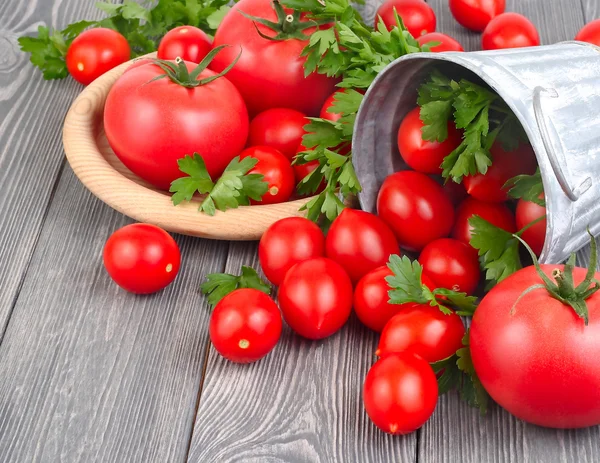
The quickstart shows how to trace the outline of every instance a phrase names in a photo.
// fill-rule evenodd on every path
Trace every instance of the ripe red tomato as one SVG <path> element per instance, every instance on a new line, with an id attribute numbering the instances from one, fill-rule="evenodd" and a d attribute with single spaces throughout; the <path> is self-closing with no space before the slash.
<path id="1" fill-rule="evenodd" d="M 331 94 L 325 101 L 320 111 L 319 117 L 323 119 L 329 120 L 333 122 L 338 122 L 343 115 L 339 113 L 328 112 L 329 108 L 333 106 L 337 94 L 345 90 L 337 90 Z"/>
<path id="2" fill-rule="evenodd" d="M 352 282 L 342 267 L 330 259 L 319 257 L 297 263 L 287 272 L 279 290 L 279 300 L 284 319 L 294 331 L 304 337 L 311 339 L 320 339 L 328 337 L 338 331 L 346 322 L 351 312 L 352 302 Z"/>
<path id="3" fill-rule="evenodd" d="M 400 311 L 390 319 L 383 329 L 375 356 L 384 356 L 390 353 L 410 352 L 419 356 L 430 363 L 443 360 L 453 355 L 463 346 L 462 341 L 465 334 L 465 328 L 460 317 L 454 313 L 447 315 L 443 314 L 437 307 L 422 304 L 411 307 Z"/>
<path id="4" fill-rule="evenodd" d="M 279 309 L 275 303 L 267 294 L 255 289 L 244 288 L 236 290 L 224 297 L 215 307 L 211 315 L 209 326 L 210 339 L 217 352 L 230 361 L 238 363 L 249 363 L 257 361 L 267 355 L 275 346 L 279 340 L 282 329 L 282 321 Z"/>
<path id="5" fill-rule="evenodd" d="M 133 60 L 132 59 L 131 63 L 124 72 L 128 72 L 138 67 L 148 64 L 152 64 L 154 63 L 153 59 L 149 58 L 138 58 Z"/>
<path id="6" fill-rule="evenodd" d="M 423 359 L 409 352 L 385 355 L 371 367 L 366 377 L 363 390 L 363 400 L 366 412 L 371 420 L 378 428 L 387 433 L 398 435 L 408 434 L 418 429 L 429 419 L 436 407 L 438 396 L 438 387 L 436 377 L 430 365 Z"/>
<path id="7" fill-rule="evenodd" d="M 323 256 L 325 252 L 325 238 L 320 228 L 310 220 L 300 217 L 291 217 L 277 221 L 267 229 L 261 238 L 258 250 L 259 260 L 265 275 L 274 285 L 279 286 L 283 281 L 288 270 L 297 263 L 306 260 Z"/>
<path id="8" fill-rule="evenodd" d="M 378 194 L 377 206 L 378 214 L 390 227 L 394 232 L 401 247 L 411 250 L 420 250 L 433 240 L 449 235 L 454 221 L 454 209 L 451 202 L 446 196 L 442 187 L 433 180 L 422 173 L 410 171 L 401 171 L 388 176 L 384 182 Z"/>
<path id="9" fill-rule="evenodd" d="M 531 175 L 535 172 L 537 163 L 533 150 L 529 144 L 521 144 L 515 151 L 509 152 L 505 152 L 500 144 L 496 143 L 491 147 L 492 160 L 492 164 L 488 169 L 485 175 L 480 173 L 473 176 L 465 176 L 463 182 L 468 193 L 475 198 L 482 201 L 493 202 L 503 202 L 508 200 L 507 189 L 503 187 L 508 180 L 520 174 L 527 174 Z"/>
<path id="10" fill-rule="evenodd" d="M 167 286 L 175 279 L 180 267 L 180 251 L 174 239 L 165 231 L 153 225 L 138 223 L 126 226 L 114 232 L 106 242 L 103 253 L 103 259 L 106 270 L 113 280 L 124 289 L 130 292 L 138 294 L 148 294 L 156 292 Z"/>
<path id="11" fill-rule="evenodd" d="M 501 14 L 492 19 L 482 34 L 482 46 L 483 50 L 488 50 L 514 48 L 536 46 L 540 45 L 540 40 L 538 32 L 533 23 L 526 17 L 517 13 L 510 12 Z"/>
<path id="12" fill-rule="evenodd" d="M 307 58 L 300 56 L 310 37 L 318 28 L 305 28 L 306 40 L 295 39 L 271 40 L 261 37 L 257 32 L 257 28 L 263 34 L 269 37 L 274 37 L 278 34 L 267 27 L 243 16 L 240 11 L 253 16 L 276 22 L 277 17 L 271 0 L 241 0 L 226 14 L 215 35 L 213 46 L 231 45 L 219 53 L 209 67 L 219 73 L 235 60 L 242 49 L 239 60 L 227 76 L 243 95 L 249 111 L 253 115 L 270 108 L 279 108 L 284 107 L 294 109 L 310 116 L 317 116 L 325 100 L 334 90 L 338 80 L 322 74 L 312 73 L 308 77 L 304 77 L 304 64 Z M 291 9 L 285 8 L 286 13 L 292 13 Z M 304 26 L 305 13 L 301 17 Z M 331 26 L 318 26 L 322 29 Z"/>
<path id="13" fill-rule="evenodd" d="M 585 25 L 579 32 L 575 38 L 575 40 L 586 42 L 599 46 L 600 46 L 600 19 L 597 19 Z"/>
<path id="14" fill-rule="evenodd" d="M 518 418 L 537 425 L 558 428 L 581 428 L 600 424 L 600 364 L 597 360 L 600 356 L 600 293 L 596 292 L 586 301 L 589 312 L 589 324 L 585 327 L 584 320 L 578 317 L 572 308 L 552 297 L 545 288 L 530 289 L 543 283 L 534 267 L 530 266 L 520 270 L 499 283 L 483 298 L 474 315 L 470 330 L 470 349 L 475 370 L 485 389 L 496 402 Z M 550 279 L 556 270 L 564 272 L 563 265 L 541 265 L 544 272 Z M 575 268 L 573 274 L 576 286 L 584 280 L 586 269 Z M 594 279 L 600 279 L 600 273 L 596 273 Z"/>
<path id="15" fill-rule="evenodd" d="M 505 11 L 505 0 L 449 0 L 450 11 L 459 24 L 469 29 L 479 32 L 483 31 L 492 19 Z"/>
<path id="16" fill-rule="evenodd" d="M 408 166 L 417 171 L 428 174 L 442 174 L 441 166 L 443 159 L 460 145 L 462 138 L 460 133 L 450 121 L 448 124 L 448 137 L 444 142 L 430 141 L 423 140 L 422 135 L 422 129 L 424 125 L 420 118 L 420 108 L 418 107 L 409 112 L 404 118 L 399 128 L 397 139 L 400 154 Z"/>
<path id="17" fill-rule="evenodd" d="M 478 216 L 492 224 L 511 233 L 515 233 L 517 229 L 515 222 L 515 216 L 505 204 L 501 203 L 492 203 L 480 201 L 471 197 L 469 197 L 461 203 L 456 212 L 456 219 L 451 237 L 470 245 L 471 233 L 472 228 L 469 223 L 469 219 L 474 216 Z"/>
<path id="18" fill-rule="evenodd" d="M 353 305 L 357 316 L 363 324 L 374 331 L 381 332 L 388 321 L 397 313 L 416 305 L 412 303 L 398 304 L 393 304 L 389 303 L 388 291 L 390 290 L 385 278 L 393 275 L 392 271 L 386 266 L 381 266 L 363 276 L 355 287 Z M 435 289 L 435 285 L 427 275 L 422 273 L 422 282 L 431 290 Z"/>
<path id="19" fill-rule="evenodd" d="M 244 150 L 240 155 L 240 159 L 251 157 L 257 159 L 258 163 L 247 173 L 262 174 L 264 177 L 264 181 L 268 183 L 268 190 L 263 196 L 261 201 L 250 200 L 250 204 L 273 204 L 287 201 L 293 193 L 295 185 L 295 176 L 289 159 L 276 149 L 266 146 L 254 146 Z"/>
<path id="20" fill-rule="evenodd" d="M 387 0 L 381 5 L 377 11 L 375 19 L 375 27 L 376 29 L 380 16 L 389 31 L 397 25 L 394 13 L 394 9 L 402 19 L 406 28 L 412 36 L 416 38 L 424 34 L 434 32 L 436 28 L 436 17 L 432 8 L 422 0 Z"/>
<path id="21" fill-rule="evenodd" d="M 435 46 L 430 49 L 431 52 L 439 53 L 440 52 L 451 51 L 464 52 L 464 48 L 462 46 L 458 41 L 451 37 L 445 34 L 436 32 L 432 32 L 421 36 L 417 38 L 417 42 L 422 46 L 430 42 L 440 42 L 440 44 Z"/>
<path id="22" fill-rule="evenodd" d="M 447 181 L 442 187 L 446 196 L 448 197 L 451 202 L 455 207 L 459 205 L 462 201 L 468 197 L 468 195 L 463 184 L 452 181 Z"/>
<path id="23" fill-rule="evenodd" d="M 304 164 L 296 164 L 292 165 L 295 174 L 296 184 L 297 185 L 305 178 L 317 168 L 319 167 L 319 161 L 315 160 L 314 161 L 310 161 Z M 323 180 L 315 192 L 315 194 L 322 192 L 325 188 L 326 182 Z"/>
<path id="24" fill-rule="evenodd" d="M 395 235 L 386 223 L 374 214 L 349 208 L 345 208 L 333 222 L 326 237 L 326 256 L 341 265 L 346 271 L 351 279 L 355 283 L 366 274 L 377 267 L 386 264 L 391 254 L 401 254 Z"/>
<path id="25" fill-rule="evenodd" d="M 68 71 L 73 78 L 86 86 L 106 72 L 130 59 L 131 51 L 128 43 L 124 36 L 114 30 L 105 28 L 95 28 L 83 32 L 78 37 L 74 39 L 67 51 L 66 58 L 66 63 Z"/>
<path id="26" fill-rule="evenodd" d="M 447 238 L 436 240 L 430 243 L 424 248 L 419 257 L 419 262 L 423 267 L 423 269 L 435 284 L 439 287 L 466 293 L 472 295 L 478 285 L 480 277 L 480 271 L 477 251 L 470 246 L 460 241 Z"/>
<path id="27" fill-rule="evenodd" d="M 517 202 L 516 215 L 516 226 L 519 231 L 532 222 L 546 216 L 546 208 L 538 205 L 532 202 L 521 199 Z M 547 223 L 546 217 L 530 227 L 522 233 L 521 237 L 531 248 L 536 255 L 540 256 L 545 242 Z"/>
<path id="28" fill-rule="evenodd" d="M 292 109 L 282 108 L 274 108 L 265 111 L 257 115 L 250 123 L 250 130 L 248 142 L 249 146 L 257 146 L 259 145 L 270 146 L 278 150 L 292 161 L 297 152 L 298 146 L 302 143 L 302 138 L 305 132 L 303 127 L 309 122 L 305 115 Z"/>
<path id="29" fill-rule="evenodd" d="M 209 36 L 202 30 L 194 26 L 184 25 L 175 28 L 171 30 L 162 38 L 157 51 L 157 58 L 165 60 L 174 60 L 178 57 L 186 61 L 196 63 L 200 63 L 210 51 L 212 47 L 212 42 Z"/>
<path id="30" fill-rule="evenodd" d="M 168 191 L 171 181 L 183 176 L 178 167 L 177 160 L 194 152 L 201 153 L 209 173 L 213 179 L 217 178 L 232 159 L 240 153 L 245 145 L 248 132 L 248 115 L 241 96 L 234 86 L 224 77 L 194 88 L 187 88 L 176 83 L 168 77 L 152 81 L 156 76 L 164 75 L 164 71 L 154 64 L 145 64 L 130 70 L 122 75 L 111 88 L 107 98 L 104 113 L 104 124 L 107 138 L 113 150 L 126 167 L 158 188 Z M 200 79 L 215 75 L 212 71 L 206 70 L 199 75 Z M 186 63 L 188 70 L 193 70 L 196 64 Z"/>

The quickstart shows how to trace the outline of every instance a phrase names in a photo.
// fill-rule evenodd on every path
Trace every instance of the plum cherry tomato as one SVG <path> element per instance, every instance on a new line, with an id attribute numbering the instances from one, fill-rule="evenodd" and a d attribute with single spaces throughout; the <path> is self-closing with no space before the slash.
<path id="1" fill-rule="evenodd" d="M 428 243 L 436 239 L 448 236 L 451 232 L 454 220 L 454 208 L 441 186 L 429 177 L 421 173 L 410 171 L 401 171 L 388 176 L 384 182 L 378 194 L 377 205 L 378 214 L 390 227 L 394 232 L 401 247 L 411 250 L 421 250 Z"/>
<path id="2" fill-rule="evenodd" d="M 271 283 L 278 286 L 282 283 L 288 270 L 297 263 L 309 259 L 323 256 L 325 252 L 325 238 L 321 230 L 314 222 L 302 217 L 292 217 L 279 220 L 269 227 L 262 236 L 258 247 L 259 260 L 264 273 Z"/>
<path id="3" fill-rule="evenodd" d="M 442 174 L 441 166 L 443 159 L 459 146 L 462 140 L 460 132 L 455 128 L 453 123 L 448 122 L 448 137 L 444 142 L 430 141 L 423 140 L 422 135 L 422 129 L 424 125 L 420 118 L 420 108 L 417 107 L 409 112 L 404 118 L 399 128 L 397 140 L 400 154 L 408 166 L 417 171 L 428 174 Z"/>
<path id="4" fill-rule="evenodd" d="M 423 270 L 438 287 L 466 293 L 472 295 L 477 287 L 480 277 L 480 271 L 477 251 L 470 246 L 460 241 L 447 238 L 432 241 L 424 248 L 419 257 L 419 263 L 423 266 Z"/>
<path id="5" fill-rule="evenodd" d="M 264 357 L 273 349 L 279 340 L 282 329 L 282 321 L 279 309 L 275 303 L 267 294 L 255 289 L 244 288 L 236 290 L 224 297 L 215 307 L 211 315 L 209 326 L 209 333 L 211 341 L 217 352 L 230 361 L 238 363 L 251 363 Z"/>
<path id="6" fill-rule="evenodd" d="M 157 51 L 157 58 L 165 60 L 174 60 L 178 57 L 186 61 L 196 63 L 200 63 L 210 51 L 212 47 L 212 41 L 208 35 L 200 29 L 194 26 L 184 25 L 175 28 L 171 30 L 162 38 Z"/>
<path id="7" fill-rule="evenodd" d="M 273 108 L 258 114 L 250 123 L 250 130 L 248 142 L 248 146 L 256 146 L 261 145 L 273 147 L 278 150 L 283 154 L 291 161 L 295 157 L 298 146 L 302 143 L 302 138 L 305 132 L 303 127 L 309 122 L 303 113 L 292 109 L 280 108 Z"/>
<path id="8" fill-rule="evenodd" d="M 341 213 L 333 222 L 326 236 L 326 256 L 341 265 L 346 271 L 354 283 L 367 273 L 376 268 L 387 263 L 391 254 L 399 254 L 400 250 L 395 235 L 385 222 L 375 215 L 364 211 L 346 208 Z"/>
<path id="9" fill-rule="evenodd" d="M 321 257 L 303 261 L 293 266 L 287 273 L 279 289 L 279 299 L 281 311 L 286 322 L 295 332 L 309 339 L 323 339 L 337 332 L 346 322 L 351 312 L 352 302 L 352 282 L 342 267 L 332 260 Z"/>
<path id="10" fill-rule="evenodd" d="M 114 30 L 105 28 L 95 28 L 83 32 L 73 40 L 67 51 L 66 58 L 66 63 L 68 71 L 73 78 L 86 86 L 106 72 L 130 59 L 131 51 L 128 43 L 124 36 Z"/>
<path id="11" fill-rule="evenodd" d="M 492 19 L 505 11 L 505 0 L 449 0 L 449 6 L 452 14 L 459 24 L 471 30 L 479 32 L 483 31 Z"/>
<path id="12" fill-rule="evenodd" d="M 404 352 L 395 354 L 389 354 L 383 357 L 372 366 L 367 374 L 363 389 L 363 400 L 366 412 L 373 423 L 380 429 L 388 434 L 403 435 L 413 432 L 422 426 L 429 419 L 436 407 L 438 396 L 438 387 L 436 377 L 430 365 L 423 359 L 410 352 Z"/>
<path id="13" fill-rule="evenodd" d="M 167 286 L 175 279 L 180 267 L 180 251 L 174 239 L 164 230 L 153 225 L 139 223 L 126 226 L 114 232 L 105 244 L 103 255 L 104 265 L 111 278 L 120 286 L 130 292 L 138 294 L 148 294 L 156 292 Z"/>
<path id="14" fill-rule="evenodd" d="M 390 30 L 397 25 L 394 13 L 395 9 L 398 15 L 402 19 L 405 26 L 411 35 L 416 38 L 424 34 L 434 32 L 436 28 L 436 17 L 432 8 L 424 0 L 387 0 L 381 5 L 377 11 L 375 19 L 375 27 L 376 29 L 380 16 L 386 27 Z"/>
<path id="15" fill-rule="evenodd" d="M 417 42 L 422 46 L 430 42 L 439 42 L 439 45 L 433 46 L 430 50 L 431 52 L 440 53 L 438 52 L 453 51 L 462 52 L 465 50 L 462 46 L 458 41 L 451 37 L 445 34 L 436 32 L 432 32 L 421 36 L 417 38 Z"/>
<path id="16" fill-rule="evenodd" d="M 501 203 L 491 203 L 482 201 L 469 197 L 460 204 L 456 212 L 456 218 L 452 234 L 452 237 L 469 245 L 472 234 L 471 233 L 472 228 L 469 223 L 469 219 L 474 216 L 478 216 L 496 226 L 511 233 L 515 233 L 517 230 L 515 222 L 515 216 L 505 204 Z"/>
<path id="17" fill-rule="evenodd" d="M 263 196 L 261 201 L 250 200 L 250 204 L 273 204 L 287 201 L 293 193 L 295 185 L 295 176 L 290 161 L 282 153 L 275 149 L 267 146 L 256 146 L 245 149 L 240 155 L 240 159 L 248 157 L 253 157 L 259 161 L 248 173 L 253 174 L 262 174 L 264 177 L 264 181 L 268 183 L 268 190 Z"/>
<path id="18" fill-rule="evenodd" d="M 532 202 L 521 199 L 517 202 L 516 215 L 516 226 L 519 231 L 536 220 L 540 219 L 540 221 L 528 228 L 522 233 L 521 237 L 531 248 L 535 254 L 539 257 L 543 249 L 545 241 L 547 222 L 545 217 L 546 213 L 546 208 L 538 205 Z M 543 194 L 540 196 L 543 198 Z"/>
<path id="19" fill-rule="evenodd" d="M 575 40 L 586 42 L 599 46 L 600 46 L 600 19 L 597 19 L 585 25 L 579 32 L 575 38 Z"/>
<path id="20" fill-rule="evenodd" d="M 537 29 L 529 19 L 522 15 L 510 12 L 499 15 L 492 19 L 485 29 L 482 35 L 482 46 L 483 50 L 503 49 L 536 46 L 540 45 L 540 39 Z"/>
<path id="21" fill-rule="evenodd" d="M 465 329 L 460 317 L 454 313 L 447 315 L 442 313 L 437 307 L 422 304 L 411 307 L 400 311 L 390 319 L 382 331 L 378 347 L 375 356 L 384 356 L 389 353 L 412 352 L 430 363 L 436 362 L 447 358 L 455 354 L 457 350 L 463 346 L 462 340 L 465 334 Z"/>
<path id="22" fill-rule="evenodd" d="M 385 277 L 393 275 L 392 271 L 386 266 L 381 266 L 362 277 L 356 286 L 354 293 L 353 305 L 357 316 L 362 323 L 369 328 L 377 332 L 381 332 L 386 324 L 395 314 L 400 312 L 415 305 L 414 303 L 396 304 L 389 303 L 389 297 L 388 292 L 390 288 L 386 282 Z M 435 289 L 435 285 L 424 272 L 422 275 L 422 282 L 431 290 Z"/>

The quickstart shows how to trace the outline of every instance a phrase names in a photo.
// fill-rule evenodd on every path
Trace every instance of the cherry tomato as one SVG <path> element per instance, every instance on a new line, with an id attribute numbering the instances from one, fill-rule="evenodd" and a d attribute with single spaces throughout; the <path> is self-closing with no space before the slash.
<path id="1" fill-rule="evenodd" d="M 450 11 L 459 24 L 469 29 L 479 32 L 483 31 L 492 19 L 505 11 L 505 0 L 449 0 Z"/>
<path id="2" fill-rule="evenodd" d="M 301 144 L 303 136 L 305 132 L 303 127 L 309 122 L 305 115 L 292 109 L 280 108 L 274 108 L 265 111 L 257 115 L 250 123 L 250 132 L 248 142 L 248 146 L 256 146 L 261 145 L 273 147 L 278 150 L 292 161 L 297 152 L 297 148 Z"/>
<path id="3" fill-rule="evenodd" d="M 424 248 L 419 257 L 419 262 L 423 267 L 423 269 L 435 284 L 439 287 L 467 293 L 471 296 L 477 287 L 480 277 L 480 271 L 477 251 L 470 246 L 460 241 L 453 239 L 446 238 L 436 240 L 430 243 Z"/>
<path id="4" fill-rule="evenodd" d="M 386 266 L 381 266 L 363 276 L 355 287 L 353 305 L 357 316 L 363 324 L 374 331 L 381 332 L 388 321 L 397 313 L 415 305 L 414 303 L 396 304 L 390 304 L 388 292 L 390 288 L 386 282 L 385 277 L 393 275 L 392 271 Z M 427 275 L 422 273 L 422 282 L 431 290 L 435 289 L 435 285 Z"/>
<path id="5" fill-rule="evenodd" d="M 521 237 L 531 248 L 536 255 L 540 256 L 544 246 L 547 226 L 546 213 L 546 208 L 538 205 L 532 202 L 521 199 L 517 202 L 516 215 L 516 226 L 519 231 L 531 223 L 543 217 L 540 221 L 523 232 Z M 544 198 L 542 193 L 541 198 Z"/>
<path id="6" fill-rule="evenodd" d="M 215 307 L 210 317 L 209 330 L 210 339 L 217 352 L 230 361 L 238 363 L 251 363 L 264 357 L 273 349 L 279 340 L 282 329 L 282 321 L 279 309 L 275 303 L 267 294 L 255 289 L 244 288 L 236 290 L 224 297 Z"/>
<path id="7" fill-rule="evenodd" d="M 240 159 L 251 157 L 257 159 L 258 163 L 247 173 L 252 174 L 262 174 L 264 177 L 264 181 L 268 183 L 268 190 L 263 196 L 261 201 L 250 200 L 250 204 L 273 204 L 287 201 L 293 193 L 295 185 L 295 176 L 289 159 L 276 149 L 266 146 L 254 146 L 244 150 L 240 155 Z"/>
<path id="8" fill-rule="evenodd" d="M 67 51 L 66 58 L 67 69 L 72 77 L 82 84 L 87 85 L 108 71 L 130 59 L 131 51 L 128 43 L 124 36 L 114 30 L 105 28 L 95 28 L 83 32 L 73 40 Z"/>
<path id="9" fill-rule="evenodd" d="M 267 229 L 261 238 L 258 250 L 259 260 L 265 275 L 274 285 L 278 286 L 283 282 L 285 275 L 290 268 L 299 262 L 317 257 L 323 256 L 325 252 L 325 238 L 321 230 L 314 222 L 302 217 L 289 217 L 277 221 Z"/>
<path id="10" fill-rule="evenodd" d="M 600 46 L 600 19 L 597 19 L 585 25 L 579 32 L 575 38 L 575 40 L 586 42 L 599 46 Z"/>
<path id="11" fill-rule="evenodd" d="M 153 225 L 139 223 L 126 226 L 114 232 L 105 244 L 103 255 L 104 265 L 111 278 L 120 286 L 127 291 L 138 294 L 148 294 L 156 292 L 167 286 L 175 279 L 180 267 L 180 251 L 174 239 L 164 230 Z"/>
<path id="12" fill-rule="evenodd" d="M 349 208 L 345 208 L 333 222 L 326 237 L 326 256 L 335 261 L 345 269 L 353 282 L 357 282 L 360 278 L 372 270 L 388 262 L 390 254 L 401 254 L 395 235 L 386 223 L 374 214 Z"/>
<path id="13" fill-rule="evenodd" d="M 370 369 L 366 377 L 363 390 L 363 399 L 366 412 L 374 424 L 384 432 L 397 435 L 408 434 L 418 429 L 429 419 L 436 407 L 438 396 L 438 387 L 436 377 L 430 365 L 423 359 L 409 352 L 403 352 L 395 354 L 388 354 L 377 361 Z"/>
<path id="14" fill-rule="evenodd" d="M 468 197 L 468 195 L 463 184 L 459 183 L 450 180 L 443 184 L 443 189 L 445 194 L 450 200 L 454 206 L 458 206 L 462 201 Z"/>
<path id="15" fill-rule="evenodd" d="M 314 160 L 308 162 L 304 164 L 296 164 L 292 165 L 295 174 L 296 184 L 297 186 L 305 178 L 317 168 L 319 167 L 319 161 Z M 322 192 L 325 188 L 326 184 L 324 180 L 323 180 L 315 192 L 315 194 Z"/>
<path id="16" fill-rule="evenodd" d="M 492 160 L 492 164 L 488 169 L 485 175 L 480 173 L 473 176 L 465 176 L 463 182 L 468 193 L 475 198 L 482 201 L 495 202 L 503 202 L 508 200 L 507 189 L 503 187 L 509 179 L 521 174 L 534 174 L 537 165 L 535 155 L 530 145 L 526 144 L 521 144 L 515 151 L 509 152 L 505 152 L 501 145 L 497 143 L 491 147 Z"/>
<path id="17" fill-rule="evenodd" d="M 505 204 L 485 202 L 469 197 L 461 203 L 456 212 L 456 218 L 452 234 L 452 237 L 469 245 L 472 234 L 471 233 L 472 228 L 468 222 L 470 218 L 476 215 L 494 225 L 514 234 L 517 230 L 515 222 L 515 216 Z"/>
<path id="18" fill-rule="evenodd" d="M 427 243 L 442 237 L 448 236 L 452 228 L 454 220 L 454 209 L 451 202 L 446 196 L 442 187 L 433 180 L 422 173 L 410 171 L 401 171 L 388 176 L 384 182 L 378 194 L 377 206 L 378 214 L 390 227 L 394 232 L 399 242 L 401 247 L 411 250 L 421 250 Z"/>
<path id="19" fill-rule="evenodd" d="M 436 17 L 432 8 L 422 0 L 387 0 L 381 5 L 377 11 L 375 19 L 375 27 L 376 29 L 380 16 L 386 27 L 390 30 L 397 25 L 394 13 L 394 9 L 401 18 L 405 26 L 411 35 L 416 38 L 424 34 L 434 32 L 436 28 Z"/>
<path id="20" fill-rule="evenodd" d="M 339 121 L 343 114 L 339 113 L 329 112 L 329 108 L 333 106 L 337 94 L 345 90 L 337 90 L 330 95 L 325 101 L 321 109 L 319 116 L 320 118 L 328 120 L 335 122 Z"/>
<path id="21" fill-rule="evenodd" d="M 461 318 L 454 313 L 447 315 L 442 313 L 437 307 L 422 304 L 413 306 L 399 312 L 390 319 L 383 329 L 375 356 L 383 356 L 390 353 L 411 352 L 431 363 L 443 360 L 455 354 L 463 345 L 462 340 L 465 334 L 465 329 Z"/>
<path id="22" fill-rule="evenodd" d="M 351 312 L 352 302 L 352 282 L 342 267 L 330 259 L 319 257 L 297 263 L 287 273 L 279 289 L 279 300 L 284 319 L 295 332 L 309 339 L 320 339 L 328 337 L 338 331 L 346 322 Z"/>
<path id="23" fill-rule="evenodd" d="M 540 45 L 540 39 L 537 29 L 529 19 L 522 15 L 510 12 L 501 14 L 492 19 L 482 34 L 482 46 L 483 50 L 503 49 L 525 47 L 536 46 Z"/>
<path id="24" fill-rule="evenodd" d="M 448 122 L 448 137 L 444 142 L 430 141 L 423 140 L 422 135 L 422 129 L 424 125 L 420 118 L 420 108 L 418 107 L 409 112 L 404 118 L 399 128 L 397 137 L 399 150 L 401 156 L 409 167 L 419 172 L 430 174 L 442 174 L 441 164 L 444 158 L 459 146 L 462 140 L 460 132 L 455 128 L 453 123 Z"/>
<path id="25" fill-rule="evenodd" d="M 200 63 L 210 51 L 212 47 L 212 41 L 208 35 L 200 29 L 194 26 L 184 25 L 175 28 L 171 30 L 162 38 L 157 51 L 157 58 L 165 60 L 174 60 L 178 57 L 186 61 L 196 63 Z"/>
<path id="26" fill-rule="evenodd" d="M 464 48 L 462 46 L 458 41 L 451 37 L 445 34 L 436 32 L 432 32 L 421 36 L 417 38 L 417 42 L 422 46 L 430 42 L 439 42 L 440 44 L 432 47 L 429 51 L 437 53 L 441 52 L 450 51 L 464 52 Z"/>

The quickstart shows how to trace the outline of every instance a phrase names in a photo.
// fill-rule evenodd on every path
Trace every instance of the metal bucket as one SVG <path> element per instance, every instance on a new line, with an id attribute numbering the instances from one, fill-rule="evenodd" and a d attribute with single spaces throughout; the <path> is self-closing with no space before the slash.
<path id="1" fill-rule="evenodd" d="M 456 52 L 411 54 L 396 60 L 381 72 L 370 87 L 358 112 L 353 139 L 354 164 L 363 189 L 358 198 L 364 210 L 375 212 L 377 195 L 382 182 L 390 173 L 408 168 L 397 151 L 396 136 L 401 120 L 416 105 L 417 89 L 434 66 L 453 77 L 485 82 L 505 100 L 521 122 L 535 151 L 540 168 L 546 196 L 547 226 L 545 242 L 540 261 L 547 263 L 558 263 L 590 242 L 585 229 L 589 226 L 594 235 L 600 234 L 600 48 L 580 42 L 567 42 L 554 45 L 516 49 L 461 53 Z"/>

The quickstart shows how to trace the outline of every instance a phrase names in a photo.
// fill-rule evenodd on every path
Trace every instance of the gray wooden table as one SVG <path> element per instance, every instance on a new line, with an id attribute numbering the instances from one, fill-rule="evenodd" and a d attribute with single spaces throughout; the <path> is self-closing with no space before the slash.
<path id="1" fill-rule="evenodd" d="M 406 437 L 391 437 L 376 430 L 367 419 L 361 400 L 362 381 L 373 360 L 377 337 L 352 319 L 341 332 L 322 342 L 305 341 L 285 329 L 280 343 L 266 359 L 246 367 L 223 361 L 210 346 L 207 329 L 209 310 L 197 287 L 207 273 L 239 270 L 240 264 L 257 265 L 255 243 L 227 243 L 177 236 L 184 260 L 177 281 L 159 294 L 141 298 L 124 292 L 111 282 L 102 265 L 102 248 L 110 233 L 131 221 L 100 202 L 79 183 L 64 158 L 61 140 L 62 122 L 67 109 L 81 87 L 73 81 L 45 82 L 18 49 L 15 38 L 44 24 L 60 27 L 79 19 L 99 17 L 93 0 L 3 0 L 0 4 L 0 462 L 178 462 L 186 460 L 194 462 L 387 462 L 600 462 L 600 427 L 574 431 L 550 430 L 524 424 L 496 406 L 484 417 L 462 404 L 453 392 L 441 398 L 433 418 L 419 431 Z M 600 17 L 599 0 L 508 0 L 508 9 L 526 14 L 538 26 L 545 44 L 573 38 L 584 22 Z M 457 37 L 467 49 L 477 49 L 480 37 L 459 27 L 449 13 L 446 0 L 430 0 L 438 15 L 438 29 Z M 580 263 L 587 263 L 586 251 L 580 253 Z M 367 8 L 365 15 L 372 18 L 375 8 Z"/>

